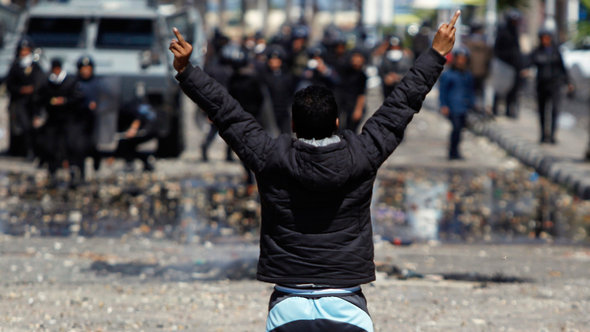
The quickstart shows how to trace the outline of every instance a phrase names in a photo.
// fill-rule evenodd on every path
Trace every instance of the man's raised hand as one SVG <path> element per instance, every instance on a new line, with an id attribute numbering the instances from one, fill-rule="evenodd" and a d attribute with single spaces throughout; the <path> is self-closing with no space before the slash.
<path id="1" fill-rule="evenodd" d="M 456 30 L 455 25 L 462 11 L 457 10 L 451 20 L 448 24 L 445 23 L 440 26 L 433 40 L 432 47 L 443 56 L 446 56 L 453 48 L 455 40 L 455 34 Z"/>
<path id="2" fill-rule="evenodd" d="M 174 54 L 174 58 L 173 65 L 179 74 L 188 66 L 191 54 L 193 50 L 192 45 L 185 40 L 177 28 L 173 28 L 173 32 L 177 39 L 172 40 L 169 47 L 170 51 Z"/>

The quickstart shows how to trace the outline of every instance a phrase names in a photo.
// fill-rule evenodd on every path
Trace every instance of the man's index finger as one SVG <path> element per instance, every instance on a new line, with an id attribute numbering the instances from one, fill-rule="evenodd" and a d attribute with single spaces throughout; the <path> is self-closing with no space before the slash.
<path id="1" fill-rule="evenodd" d="M 461 13 L 461 11 L 459 10 L 457 10 L 451 20 L 449 24 L 449 27 L 454 27 Z"/>
<path id="2" fill-rule="evenodd" d="M 186 42 L 185 41 L 179 30 L 177 28 L 173 28 L 173 32 L 180 43 Z"/>

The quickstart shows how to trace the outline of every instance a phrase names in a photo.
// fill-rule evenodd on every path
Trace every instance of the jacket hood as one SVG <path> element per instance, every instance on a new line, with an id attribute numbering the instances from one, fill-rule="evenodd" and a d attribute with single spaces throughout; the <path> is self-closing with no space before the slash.
<path id="1" fill-rule="evenodd" d="M 341 187 L 346 184 L 351 175 L 352 165 L 353 161 L 352 156 L 347 148 L 347 144 L 337 136 L 331 136 L 333 137 L 322 140 L 311 141 L 307 140 L 299 140 L 295 141 L 295 148 L 294 161 L 297 166 L 293 168 L 295 171 L 295 177 L 301 185 L 312 190 L 321 191 L 330 191 Z"/>

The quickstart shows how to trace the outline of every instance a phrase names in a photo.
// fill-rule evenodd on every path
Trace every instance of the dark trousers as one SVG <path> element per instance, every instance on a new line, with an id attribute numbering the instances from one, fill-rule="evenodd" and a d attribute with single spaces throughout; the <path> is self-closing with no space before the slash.
<path id="1" fill-rule="evenodd" d="M 60 167 L 66 158 L 66 145 L 67 139 L 66 135 L 67 130 L 65 125 L 63 123 L 48 121 L 41 129 L 38 138 L 38 142 L 41 153 L 41 157 L 47 164 L 50 175 L 53 176 Z"/>
<path id="2" fill-rule="evenodd" d="M 9 107 L 10 119 L 10 141 L 9 154 L 17 156 L 22 156 L 33 157 L 35 135 L 35 131 L 32 125 L 33 121 L 33 111 L 31 98 L 26 97 L 22 98 L 16 98 L 12 100 Z"/>
<path id="3" fill-rule="evenodd" d="M 125 138 L 120 140 L 118 146 L 117 150 L 115 154 L 120 157 L 124 159 L 127 163 L 133 162 L 135 159 L 139 159 L 144 165 L 149 167 L 148 159 L 151 154 L 139 151 L 137 149 L 139 145 L 152 139 L 156 136 L 152 134 L 148 134 L 148 135 L 132 137 L 133 138 Z"/>
<path id="4" fill-rule="evenodd" d="M 201 146 L 202 153 L 202 157 L 204 161 L 208 161 L 208 150 L 210 146 L 214 140 L 217 136 L 218 132 L 218 130 L 215 125 L 211 125 L 208 133 L 204 141 Z M 233 159 L 232 152 L 231 148 L 227 144 L 226 153 L 226 160 L 229 160 L 228 161 Z"/>
<path id="5" fill-rule="evenodd" d="M 353 120 L 352 115 L 353 117 L 354 109 L 347 111 L 346 115 L 345 128 L 357 133 L 361 123 L 362 118 L 361 116 L 361 120 Z M 364 111 L 363 109 L 363 113 L 364 115 Z"/>
<path id="6" fill-rule="evenodd" d="M 466 119 L 466 114 L 453 114 L 449 115 L 450 122 L 451 120 L 452 129 L 450 137 L 449 152 L 449 158 L 452 159 L 460 158 L 461 156 L 459 149 L 461 138 L 462 129 L 465 127 Z"/>
<path id="7" fill-rule="evenodd" d="M 78 168 L 82 180 L 85 176 L 85 158 L 90 154 L 91 139 L 90 135 L 91 131 L 91 127 L 84 123 L 75 123 L 77 124 L 72 124 L 67 127 L 66 138 L 66 154 L 70 165 Z"/>
<path id="8" fill-rule="evenodd" d="M 558 109 L 561 98 L 559 87 L 553 85 L 547 86 L 540 85 L 537 89 L 537 98 L 540 127 L 540 140 L 554 142 L 554 137 L 556 130 L 557 120 L 559 112 Z M 548 103 L 551 103 L 551 108 L 548 110 Z"/>
<path id="9" fill-rule="evenodd" d="M 56 122 L 52 121 L 43 127 L 38 141 L 42 151 L 42 159 L 47 162 L 49 172 L 52 176 L 66 159 L 72 167 L 77 167 L 83 180 L 85 171 L 84 162 L 89 150 L 89 139 L 88 134 L 89 132 L 85 126 L 73 124 Z"/>

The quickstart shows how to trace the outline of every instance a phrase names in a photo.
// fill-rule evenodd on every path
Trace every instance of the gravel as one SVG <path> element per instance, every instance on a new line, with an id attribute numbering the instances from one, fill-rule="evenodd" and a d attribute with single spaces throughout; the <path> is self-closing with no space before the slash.
<path id="1" fill-rule="evenodd" d="M 149 331 L 172 330 L 207 331 L 260 331 L 264 329 L 268 298 L 272 290 L 272 285 L 253 280 L 253 268 L 257 255 L 256 242 L 232 243 L 181 244 L 176 241 L 129 235 L 119 238 L 52 237 L 28 238 L 5 236 L 0 237 L 0 277 L 3 291 L 0 295 L 0 331 Z M 398 271 L 410 271 L 403 276 L 379 272 L 377 281 L 363 286 L 377 331 L 448 331 L 588 331 L 590 306 L 590 249 L 583 247 L 544 245 L 482 245 L 425 243 L 399 247 L 383 241 L 376 244 L 376 259 L 380 272 L 394 266 Z"/>

